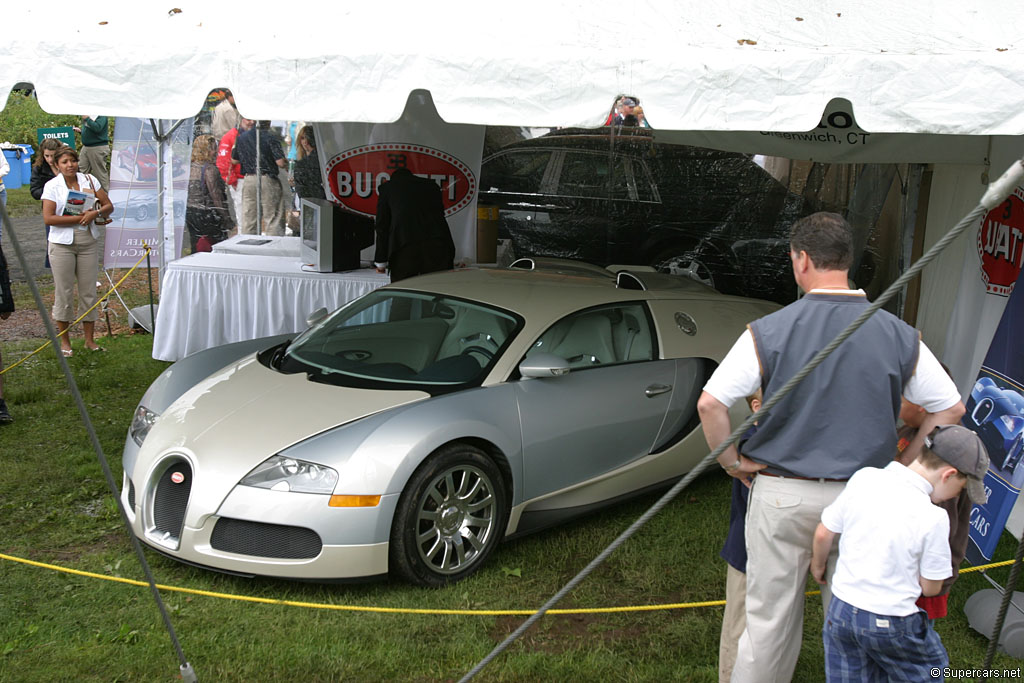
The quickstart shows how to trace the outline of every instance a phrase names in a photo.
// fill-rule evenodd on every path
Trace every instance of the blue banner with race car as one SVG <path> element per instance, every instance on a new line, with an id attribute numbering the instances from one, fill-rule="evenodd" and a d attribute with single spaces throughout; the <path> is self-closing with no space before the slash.
<path id="1" fill-rule="evenodd" d="M 976 505 L 971 512 L 967 560 L 976 565 L 991 560 L 999 539 L 1024 484 L 1024 465 L 1021 461 L 1024 450 L 1024 355 L 1019 351 L 1024 337 L 1024 287 L 1014 287 L 975 384 L 966 403 L 967 411 L 962 420 L 963 424 L 977 433 L 984 443 L 990 457 L 990 467 L 984 481 L 990 498 L 985 505 Z"/>

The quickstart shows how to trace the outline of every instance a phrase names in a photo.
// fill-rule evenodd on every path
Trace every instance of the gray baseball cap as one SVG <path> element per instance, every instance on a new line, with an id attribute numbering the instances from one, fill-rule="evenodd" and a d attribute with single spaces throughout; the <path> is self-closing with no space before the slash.
<path id="1" fill-rule="evenodd" d="M 967 477 L 966 491 L 971 501 L 977 504 L 987 503 L 987 496 L 983 482 L 985 475 L 989 467 L 989 458 L 986 448 L 975 432 L 960 425 L 939 425 L 924 440 L 925 445 L 943 460 Z"/>

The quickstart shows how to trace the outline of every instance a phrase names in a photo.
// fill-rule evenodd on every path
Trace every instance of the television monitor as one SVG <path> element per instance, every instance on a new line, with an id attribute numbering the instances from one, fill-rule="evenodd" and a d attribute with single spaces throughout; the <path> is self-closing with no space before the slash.
<path id="1" fill-rule="evenodd" d="M 359 251 L 373 243 L 374 236 L 372 220 L 344 210 L 326 199 L 302 198 L 300 202 L 301 243 L 300 256 L 303 263 L 318 272 L 335 272 L 359 269 L 360 265 Z"/>

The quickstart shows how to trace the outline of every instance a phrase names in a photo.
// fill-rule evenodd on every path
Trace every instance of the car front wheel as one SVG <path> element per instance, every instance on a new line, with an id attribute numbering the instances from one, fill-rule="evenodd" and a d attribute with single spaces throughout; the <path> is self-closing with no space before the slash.
<path id="1" fill-rule="evenodd" d="M 502 473 L 492 460 L 480 450 L 466 444 L 453 444 L 440 449 L 423 463 L 412 476 L 400 498 L 393 522 L 390 541 L 390 565 L 393 571 L 412 583 L 430 587 L 440 587 L 460 580 L 478 569 L 501 539 L 507 523 L 508 509 Z"/>

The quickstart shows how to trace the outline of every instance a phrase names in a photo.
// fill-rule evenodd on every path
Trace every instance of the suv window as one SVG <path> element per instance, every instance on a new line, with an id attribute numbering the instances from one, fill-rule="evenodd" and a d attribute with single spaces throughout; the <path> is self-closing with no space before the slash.
<path id="1" fill-rule="evenodd" d="M 649 202 L 659 202 L 660 198 L 658 195 L 648 167 L 644 162 L 638 159 L 634 158 L 631 163 L 635 185 L 635 189 L 638 201 Z"/>
<path id="2" fill-rule="evenodd" d="M 492 158 L 487 165 L 488 188 L 483 189 L 487 190 L 507 193 L 540 194 L 541 183 L 552 154 L 550 151 L 542 151 L 525 150 L 508 153 Z"/>
<path id="3" fill-rule="evenodd" d="M 558 183 L 558 194 L 568 196 L 620 199 L 630 199 L 629 185 L 630 177 L 627 158 L 621 155 L 614 156 L 601 152 L 579 152 L 565 151 Z"/>

